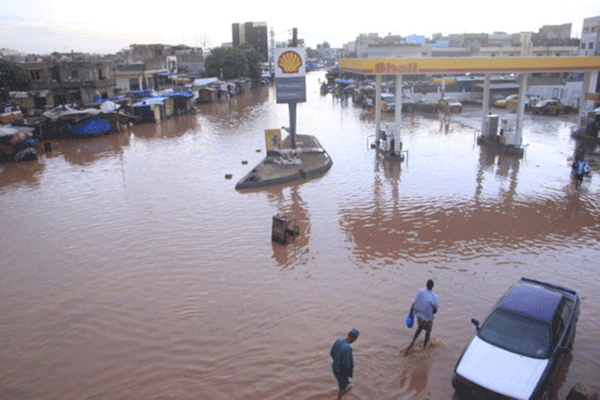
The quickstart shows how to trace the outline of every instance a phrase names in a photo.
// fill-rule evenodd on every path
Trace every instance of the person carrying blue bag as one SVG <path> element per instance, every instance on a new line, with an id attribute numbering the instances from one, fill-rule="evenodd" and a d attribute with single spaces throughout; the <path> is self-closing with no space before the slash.
<path id="1" fill-rule="evenodd" d="M 420 289 L 417 292 L 416 296 L 406 320 L 407 327 L 411 328 L 414 320 L 412 316 L 416 315 L 418 326 L 411 342 L 403 351 L 406 356 L 410 350 L 414 345 L 422 330 L 425 330 L 425 337 L 423 347 L 426 348 L 431 332 L 433 323 L 434 315 L 437 311 L 439 307 L 439 302 L 438 297 L 432 290 L 434 286 L 433 280 L 429 279 L 426 284 L 426 288 Z"/>

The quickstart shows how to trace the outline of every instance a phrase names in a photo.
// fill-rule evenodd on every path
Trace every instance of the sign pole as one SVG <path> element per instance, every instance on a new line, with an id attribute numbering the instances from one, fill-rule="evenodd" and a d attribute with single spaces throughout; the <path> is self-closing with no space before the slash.
<path id="1" fill-rule="evenodd" d="M 297 102 L 292 102 L 288 104 L 289 108 L 290 132 L 290 145 L 291 149 L 296 149 L 296 122 Z M 293 48 L 297 47 L 297 28 L 293 28 L 292 33 L 292 46 Z"/>
<path id="2" fill-rule="evenodd" d="M 290 132 L 290 148 L 292 149 L 296 149 L 296 121 L 297 103 L 293 102 L 295 103 L 289 103 L 288 106 L 289 110 Z"/>

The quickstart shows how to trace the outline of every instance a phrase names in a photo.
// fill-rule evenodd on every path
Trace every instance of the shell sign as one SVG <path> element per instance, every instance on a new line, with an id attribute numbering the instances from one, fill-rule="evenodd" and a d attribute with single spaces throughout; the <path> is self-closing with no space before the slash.
<path id="1" fill-rule="evenodd" d="M 275 77 L 301 77 L 305 76 L 305 48 L 283 48 L 281 49 L 276 49 L 276 60 Z"/>
<path id="2" fill-rule="evenodd" d="M 275 69 L 275 80 L 277 103 L 297 103 L 306 101 L 306 84 L 305 77 L 306 73 L 305 64 L 305 58 L 306 52 L 304 48 L 276 48 L 275 53 L 276 66 Z"/>
<path id="3" fill-rule="evenodd" d="M 300 68 L 303 64 L 302 58 L 297 52 L 293 51 L 286 51 L 279 57 L 277 65 L 281 69 L 283 74 L 297 74 Z"/>

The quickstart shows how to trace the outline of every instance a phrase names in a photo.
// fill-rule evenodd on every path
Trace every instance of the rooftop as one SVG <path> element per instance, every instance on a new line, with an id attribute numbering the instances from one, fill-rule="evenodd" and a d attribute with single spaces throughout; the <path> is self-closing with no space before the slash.
<path id="1" fill-rule="evenodd" d="M 500 305 L 499 308 L 527 317 L 540 321 L 551 323 L 555 312 L 563 296 L 556 292 L 545 289 L 539 286 L 535 286 L 527 283 L 519 283 L 511 289 Z"/>

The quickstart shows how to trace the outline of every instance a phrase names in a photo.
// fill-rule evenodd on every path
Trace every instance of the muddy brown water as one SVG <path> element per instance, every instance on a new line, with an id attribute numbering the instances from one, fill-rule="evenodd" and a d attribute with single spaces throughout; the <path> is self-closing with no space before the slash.
<path id="1" fill-rule="evenodd" d="M 308 102 L 298 105 L 298 132 L 315 135 L 334 160 L 332 169 L 317 179 L 255 191 L 235 192 L 234 184 L 264 157 L 264 130 L 288 125 L 288 106 L 275 104 L 273 88 L 263 87 L 221 103 L 200 106 L 200 114 L 177 117 L 161 123 L 133 126 L 126 132 L 84 141 L 58 141 L 36 162 L 0 166 L 0 398 L 29 399 L 282 399 L 330 399 L 337 392 L 328 354 L 332 342 L 354 327 L 362 332 L 355 346 L 355 387 L 347 399 L 440 399 L 453 397 L 450 378 L 458 356 L 474 330 L 470 318 L 482 318 L 507 287 L 524 275 L 577 289 L 583 301 L 574 350 L 556 382 L 555 398 L 564 399 L 569 388 L 579 382 L 600 391 L 599 283 L 600 235 L 599 178 L 596 170 L 577 192 L 570 179 L 570 162 L 575 145 L 568 132 L 576 117 L 525 117 L 524 142 L 529 144 L 523 159 L 500 155 L 477 145 L 473 139 L 480 124 L 480 111 L 470 106 L 446 124 L 433 116 L 405 115 L 403 121 L 404 148 L 410 150 L 407 163 L 383 161 L 367 145 L 374 131 L 374 114 L 319 94 L 318 80 L 324 78 L 323 71 L 308 74 Z M 412 338 L 403 321 L 416 291 L 431 277 L 442 304 L 434 324 L 432 348 L 403 357 L 398 352 Z M 271 242 L 272 215 L 285 213 L 296 219 L 302 233 L 286 247 Z"/>

